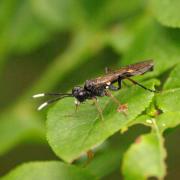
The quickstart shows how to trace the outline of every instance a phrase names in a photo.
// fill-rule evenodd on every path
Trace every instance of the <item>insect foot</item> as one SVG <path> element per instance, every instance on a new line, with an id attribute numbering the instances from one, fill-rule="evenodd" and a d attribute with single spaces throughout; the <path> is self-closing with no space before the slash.
<path id="1" fill-rule="evenodd" d="M 124 112 L 126 115 L 128 108 L 128 104 L 122 104 L 118 106 L 117 111 L 118 112 Z"/>

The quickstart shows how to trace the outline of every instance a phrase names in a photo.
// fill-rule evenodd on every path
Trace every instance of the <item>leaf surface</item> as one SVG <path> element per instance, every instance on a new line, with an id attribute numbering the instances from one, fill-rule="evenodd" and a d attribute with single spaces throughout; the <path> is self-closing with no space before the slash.
<path id="1" fill-rule="evenodd" d="M 87 171 L 87 170 L 70 165 L 65 164 L 57 161 L 50 161 L 48 162 L 34 162 L 26 163 L 17 167 L 11 171 L 1 179 L 4 180 L 18 180 L 16 179 L 29 180 L 39 179 L 48 180 L 61 180 L 59 179 L 66 180 L 85 180 L 83 179 L 92 180 L 96 178 Z"/>
<path id="2" fill-rule="evenodd" d="M 136 141 L 134 144 L 132 144 L 124 156 L 122 169 L 123 171 L 124 178 L 127 180 L 132 180 L 130 179 L 139 180 L 144 180 L 148 178 L 149 177 L 159 177 L 157 178 L 161 179 L 164 177 L 166 170 L 164 161 L 166 154 L 165 150 L 163 146 L 163 139 L 161 135 L 153 132 L 152 133 L 140 136 Z"/>
<path id="3" fill-rule="evenodd" d="M 145 109 L 149 104 L 154 94 L 143 89 L 138 87 L 133 86 L 132 88 L 123 89 L 119 92 L 116 93 L 117 98 L 123 103 L 128 103 L 128 114 L 127 116 L 122 113 L 117 113 L 117 105 L 106 97 L 100 99 L 101 106 L 103 110 L 104 121 L 100 118 L 96 108 L 91 104 L 87 102 L 82 104 L 76 113 L 75 110 L 73 99 L 69 98 L 62 100 L 55 105 L 48 113 L 47 128 L 47 135 L 48 141 L 50 145 L 56 154 L 64 160 L 68 162 L 72 161 L 79 156 L 95 146 L 102 143 L 105 140 L 119 130 L 126 128 L 128 123 L 131 121 Z M 151 87 L 158 82 L 155 80 L 146 84 L 147 86 L 153 88 Z"/>

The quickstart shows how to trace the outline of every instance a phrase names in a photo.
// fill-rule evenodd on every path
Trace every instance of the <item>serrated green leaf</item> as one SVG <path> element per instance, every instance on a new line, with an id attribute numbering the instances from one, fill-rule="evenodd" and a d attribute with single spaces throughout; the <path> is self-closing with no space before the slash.
<path id="1" fill-rule="evenodd" d="M 32 180 L 36 179 L 43 180 L 85 180 L 83 179 L 92 180 L 96 178 L 87 171 L 87 170 L 70 165 L 65 164 L 57 161 L 50 161 L 48 162 L 32 162 L 23 164 L 17 167 L 8 173 L 8 174 L 1 178 L 3 180 Z"/>
<path id="2" fill-rule="evenodd" d="M 149 115 L 148 114 L 137 117 L 136 120 L 129 124 L 129 126 L 131 126 L 135 124 L 144 124 L 144 125 L 152 127 L 153 123 L 152 124 L 153 120 L 156 120 L 158 127 L 159 125 L 159 129 L 162 133 L 165 129 L 172 128 L 178 126 L 180 123 L 180 117 L 179 110 L 180 108 L 178 100 L 180 95 L 179 96 L 180 89 L 170 89 L 156 95 L 156 101 L 158 108 L 162 110 L 164 112 L 159 115 L 158 114 L 158 110 L 155 109 L 154 113 Z"/>
<path id="3" fill-rule="evenodd" d="M 161 132 L 163 132 L 167 129 L 169 128 L 173 128 L 179 125 L 180 123 L 180 112 L 166 112 L 162 114 L 157 117 L 156 120 L 158 126 Z"/>
<path id="4" fill-rule="evenodd" d="M 157 177 L 160 179 L 164 178 L 165 172 L 165 167 L 164 160 L 166 155 L 165 150 L 163 146 L 163 137 L 159 136 L 160 135 L 154 132 L 149 134 L 140 136 L 136 141 L 135 143 L 131 145 L 131 146 L 125 154 L 124 156 L 122 169 L 123 171 L 124 179 L 127 180 L 144 180 L 148 178 L 149 177 Z"/>
<path id="5" fill-rule="evenodd" d="M 180 65 L 177 65 L 172 71 L 169 76 L 163 87 L 163 91 L 159 94 L 157 95 L 156 99 L 157 105 L 164 113 L 157 117 L 157 122 L 160 129 L 162 131 L 166 130 L 167 128 L 171 128 L 176 126 L 180 124 L 180 115 L 179 113 L 180 105 L 179 101 L 180 97 L 180 86 L 179 81 L 180 75 L 179 71 L 180 69 Z"/>
<path id="6" fill-rule="evenodd" d="M 158 107 L 164 112 L 178 112 L 180 109 L 180 100 L 179 102 L 180 96 L 180 88 L 176 88 L 178 89 L 172 89 L 165 91 L 161 92 L 163 93 L 158 94 L 156 98 L 157 104 Z"/>
<path id="7" fill-rule="evenodd" d="M 163 87 L 163 89 L 169 89 L 180 88 L 180 64 L 178 64 L 178 66 L 177 64 L 171 72 L 168 78 Z"/>
<path id="8" fill-rule="evenodd" d="M 147 107 L 151 101 L 154 94 L 147 91 L 141 88 L 133 86 L 133 87 L 127 89 L 123 89 L 119 92 L 116 93 L 117 98 L 123 103 L 128 103 L 128 115 L 126 116 L 122 113 L 117 113 L 117 105 L 110 100 L 103 112 L 104 121 L 102 121 L 96 108 L 92 105 L 87 102 L 81 105 L 77 113 L 76 114 L 73 99 L 65 99 L 59 102 L 50 110 L 48 114 L 47 127 L 47 135 L 48 141 L 50 145 L 56 154 L 64 160 L 70 162 L 91 148 L 101 143 L 110 136 L 116 132 L 121 129 L 126 128 L 127 123 L 131 121 Z M 151 87 L 158 82 L 156 80 L 148 83 L 147 85 Z M 107 100 L 107 98 L 101 98 L 100 102 L 104 104 Z"/>
<path id="9" fill-rule="evenodd" d="M 141 115 L 137 117 L 134 121 L 128 124 L 129 127 L 136 124 L 142 124 L 148 126 L 150 126 L 151 128 L 152 124 L 152 120 L 151 122 L 152 117 L 146 114 L 147 115 Z"/>
<path id="10" fill-rule="evenodd" d="M 178 112 L 166 112 L 161 114 L 156 117 L 152 117 L 147 115 L 142 115 L 136 118 L 132 123 L 128 124 L 128 126 L 131 126 L 135 124 L 143 124 L 143 125 L 152 127 L 153 125 L 153 121 L 155 120 L 159 129 L 161 133 L 165 131 L 165 130 L 169 128 L 173 128 L 179 125 L 180 123 L 180 113 Z"/>
<path id="11" fill-rule="evenodd" d="M 163 89 L 161 93 L 157 94 L 156 99 L 157 106 L 164 112 L 159 116 L 157 116 L 157 123 L 159 127 L 162 132 L 168 128 L 172 128 L 180 124 L 180 113 L 179 115 L 180 105 L 179 101 L 180 97 L 180 86 L 179 82 L 180 74 L 180 65 L 177 65 L 171 72 L 168 78 L 163 87 Z"/>
<path id="12" fill-rule="evenodd" d="M 180 1 L 178 0 L 150 0 L 151 4 L 151 9 L 153 12 L 158 21 L 164 25 L 172 27 L 180 27 L 180 12 L 179 14 Z"/>

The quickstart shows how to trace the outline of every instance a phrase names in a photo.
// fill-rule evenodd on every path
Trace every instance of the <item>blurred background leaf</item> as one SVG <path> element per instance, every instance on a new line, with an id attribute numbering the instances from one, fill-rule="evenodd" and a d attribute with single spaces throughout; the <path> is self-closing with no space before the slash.
<path id="1" fill-rule="evenodd" d="M 96 177 L 106 179 L 122 179 L 122 173 L 120 176 L 119 167 L 124 153 L 129 147 L 137 136 L 148 132 L 152 125 L 148 120 L 155 119 L 160 130 L 166 138 L 166 144 L 168 155 L 167 161 L 168 169 L 167 179 L 176 179 L 180 178 L 178 160 L 178 132 L 179 116 L 178 93 L 179 59 L 180 32 L 178 28 L 171 27 L 179 27 L 179 11 L 178 13 L 179 2 L 175 1 L 133 0 L 131 2 L 114 0 L 110 1 L 94 1 L 81 0 L 76 2 L 69 0 L 43 0 L 29 0 L 25 1 L 19 0 L 1 0 L 0 5 L 0 82 L 1 86 L 0 91 L 0 143 L 0 175 L 4 174 L 18 164 L 34 160 L 57 160 L 57 158 L 48 145 L 45 134 L 46 132 L 45 123 L 47 110 L 40 113 L 35 111 L 38 101 L 33 101 L 30 97 L 35 93 L 51 91 L 65 92 L 70 90 L 73 86 L 84 83 L 85 80 L 103 74 L 106 66 L 116 69 L 120 66 L 151 58 L 155 59 L 155 69 L 153 72 L 141 77 L 136 77 L 137 80 L 149 80 L 151 77 L 160 79 L 161 85 L 158 87 L 162 92 L 153 97 L 147 107 L 137 119 L 127 123 L 126 128 L 122 128 L 124 133 L 130 126 L 130 130 L 121 136 L 118 132 L 110 138 L 111 143 L 107 147 L 102 145 L 100 149 L 97 148 L 95 159 L 87 167 L 88 172 L 92 172 Z M 130 98 L 126 97 L 128 93 L 131 94 L 130 89 L 123 87 L 126 92 L 122 91 L 119 96 L 123 94 L 123 98 L 131 102 Z M 147 126 L 141 126 L 135 129 L 137 122 Z M 75 162 L 75 164 L 82 167 L 82 162 Z M 21 172 L 21 165 L 17 171 Z M 148 103 L 143 101 L 142 105 Z M 124 140 L 120 138 L 127 136 Z M 116 136 L 121 137 L 116 139 Z M 133 87 L 132 90 L 137 89 Z M 107 116 L 109 112 L 107 109 Z"/>
<path id="2" fill-rule="evenodd" d="M 88 179 L 96 179 L 88 171 L 81 168 L 81 169 L 74 166 L 69 165 L 54 161 L 50 161 L 48 162 L 32 162 L 24 164 L 16 168 L 4 177 L 1 179 L 6 180 L 11 180 L 24 179 L 22 180 L 39 179 L 49 180 L 51 179 L 55 180 L 64 179 L 70 179 L 68 180 L 75 179 L 81 180 Z"/>
<path id="3" fill-rule="evenodd" d="M 159 21 L 164 25 L 172 27 L 180 27 L 180 16 L 179 12 L 180 2 L 177 0 L 167 0 L 163 1 L 159 0 L 150 0 L 152 6 L 151 8 L 155 16 L 158 20 Z"/>
<path id="4" fill-rule="evenodd" d="M 10 53 L 14 53 L 18 54 L 27 53 L 31 52 L 39 47 L 45 43 L 47 43 L 51 36 L 52 36 L 52 32 L 41 22 L 37 19 L 37 18 L 33 13 L 29 1 L 9 0 L 2 0 L 0 3 L 0 23 L 1 27 L 0 34 L 0 42 L 1 40 L 0 49 L 0 66 L 2 66 L 3 62 L 6 60 Z"/>
<path id="5" fill-rule="evenodd" d="M 85 0 L 81 0 L 76 2 L 71 0 L 66 1 L 62 0 L 59 1 L 55 0 L 49 1 L 51 0 L 46 0 L 44 1 L 40 0 L 34 1 L 36 0 L 32 0 L 32 3 L 35 10 L 39 17 L 40 17 L 47 23 L 53 27 L 62 29 L 65 28 L 74 28 L 72 29 L 77 30 L 80 28 L 87 28 L 94 29 L 102 27 L 112 22 L 126 17 L 130 14 L 134 13 L 138 10 L 143 7 L 144 3 L 143 4 L 143 0 L 133 0 L 130 5 L 126 0 L 120 1 L 116 0 L 108 1 L 107 0 L 103 1 L 102 0 L 98 1 L 99 2 L 93 0 L 91 1 Z"/>
<path id="6" fill-rule="evenodd" d="M 142 30 L 138 32 L 135 39 L 133 43 L 125 55 L 123 60 L 121 64 L 128 64 L 137 62 L 138 58 L 139 60 L 148 59 L 154 59 L 155 63 L 155 70 L 153 73 L 149 74 L 150 76 L 155 75 L 160 75 L 164 73 L 170 69 L 179 62 L 180 53 L 179 50 L 180 39 L 174 37 L 180 37 L 180 30 L 165 28 L 161 26 L 154 21 L 153 19 L 146 18 L 141 22 L 145 26 L 140 29 Z"/>
<path id="7" fill-rule="evenodd" d="M 164 160 L 166 155 L 163 145 L 162 147 L 163 140 L 160 135 L 161 134 L 151 133 L 152 134 L 143 135 L 138 138 L 134 144 L 132 144 L 128 151 L 125 153 L 123 161 L 123 166 L 122 166 L 125 179 L 132 179 L 143 180 L 148 178 L 149 177 L 157 177 L 161 180 L 165 175 L 165 164 Z"/>

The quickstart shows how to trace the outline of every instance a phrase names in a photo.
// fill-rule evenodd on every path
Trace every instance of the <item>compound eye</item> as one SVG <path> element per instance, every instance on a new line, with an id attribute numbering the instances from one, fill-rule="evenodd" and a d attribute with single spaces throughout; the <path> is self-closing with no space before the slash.
<path id="1" fill-rule="evenodd" d="M 80 92 L 79 95 L 82 96 L 85 94 L 82 92 Z"/>
<path id="2" fill-rule="evenodd" d="M 80 90 L 80 87 L 74 87 L 72 91 L 74 93 L 78 94 Z"/>

